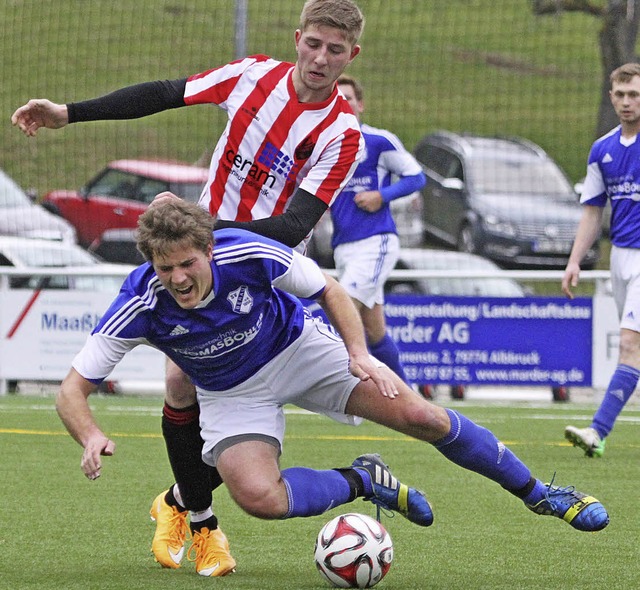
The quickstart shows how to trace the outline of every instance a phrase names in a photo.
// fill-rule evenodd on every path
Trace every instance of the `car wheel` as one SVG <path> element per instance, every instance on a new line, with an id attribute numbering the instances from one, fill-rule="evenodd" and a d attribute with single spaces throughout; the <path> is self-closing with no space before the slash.
<path id="1" fill-rule="evenodd" d="M 461 228 L 458 239 L 457 248 L 459 251 L 477 255 L 478 248 L 474 229 L 472 225 L 466 222 Z"/>
<path id="2" fill-rule="evenodd" d="M 558 386 L 556 387 L 552 387 L 552 391 L 553 401 L 558 402 L 568 402 L 570 399 L 569 388 L 562 386 Z"/>
<path id="3" fill-rule="evenodd" d="M 462 400 L 464 399 L 464 395 L 465 389 L 463 385 L 452 385 L 450 388 L 450 393 L 451 399 L 456 400 Z"/>

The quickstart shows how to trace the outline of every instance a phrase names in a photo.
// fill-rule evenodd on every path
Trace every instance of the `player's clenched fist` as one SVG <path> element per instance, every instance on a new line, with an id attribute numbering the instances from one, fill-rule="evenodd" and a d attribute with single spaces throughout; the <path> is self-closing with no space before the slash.
<path id="1" fill-rule="evenodd" d="M 32 99 L 26 104 L 16 110 L 11 117 L 12 124 L 16 126 L 28 136 L 35 136 L 38 130 L 42 127 L 53 129 L 57 129 L 63 127 L 68 124 L 68 111 L 66 105 L 57 104 L 45 99 Z"/>

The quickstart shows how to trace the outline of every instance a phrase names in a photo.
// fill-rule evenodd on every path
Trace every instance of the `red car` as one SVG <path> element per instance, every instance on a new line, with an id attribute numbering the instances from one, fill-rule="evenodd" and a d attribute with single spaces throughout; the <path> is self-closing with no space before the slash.
<path id="1" fill-rule="evenodd" d="M 190 201 L 197 201 L 208 176 L 208 169 L 175 161 L 149 160 L 117 160 L 112 162 L 86 185 L 78 191 L 66 190 L 55 190 L 44 195 L 42 203 L 44 207 L 69 221 L 76 229 L 79 243 L 86 248 L 100 239 L 106 230 L 117 229 L 136 229 L 138 218 L 157 194 L 164 191 L 169 191 Z"/>

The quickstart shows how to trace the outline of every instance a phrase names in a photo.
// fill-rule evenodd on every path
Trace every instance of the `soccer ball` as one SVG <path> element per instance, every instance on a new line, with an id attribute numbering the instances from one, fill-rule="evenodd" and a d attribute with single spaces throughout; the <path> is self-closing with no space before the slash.
<path id="1" fill-rule="evenodd" d="M 349 513 L 338 516 L 324 525 L 317 537 L 315 548 L 315 562 L 319 571 L 333 586 L 343 588 L 369 588 L 374 586 L 388 573 L 393 557 L 393 545 L 390 535 L 379 522 L 368 516 L 356 513 Z"/>

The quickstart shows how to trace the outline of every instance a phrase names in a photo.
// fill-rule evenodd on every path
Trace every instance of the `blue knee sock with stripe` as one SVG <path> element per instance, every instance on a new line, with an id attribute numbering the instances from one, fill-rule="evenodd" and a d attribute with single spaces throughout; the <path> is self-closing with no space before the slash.
<path id="1" fill-rule="evenodd" d="M 640 376 L 640 371 L 628 365 L 619 364 L 616 369 L 610 381 L 604 397 L 598 409 L 593 418 L 592 426 L 598 433 L 603 438 L 609 435 L 619 414 L 620 414 L 626 403 L 634 392 Z"/>
<path id="2" fill-rule="evenodd" d="M 529 468 L 487 429 L 476 424 L 464 416 L 452 410 L 446 409 L 451 421 L 451 429 L 448 435 L 433 443 L 434 447 L 455 464 L 480 474 L 496 482 L 509 491 L 530 502 L 532 498 L 544 493 L 544 487 L 542 483 L 532 478 Z"/>
<path id="3" fill-rule="evenodd" d="M 287 490 L 289 505 L 289 512 L 282 518 L 302 517 L 319 515 L 334 507 L 344 504 L 354 499 L 354 492 L 347 478 L 338 470 L 317 470 L 301 467 L 294 467 L 283 470 L 281 474 Z"/>
<path id="4" fill-rule="evenodd" d="M 399 357 L 399 350 L 393 339 L 386 333 L 385 336 L 376 344 L 368 344 L 369 352 L 377 359 L 382 362 L 403 379 L 407 383 L 407 379 Z"/>

